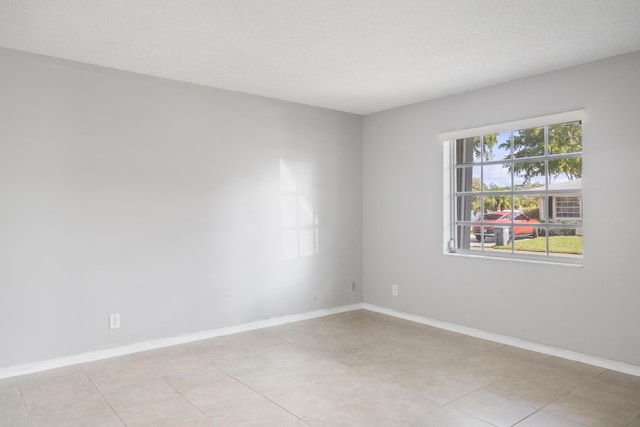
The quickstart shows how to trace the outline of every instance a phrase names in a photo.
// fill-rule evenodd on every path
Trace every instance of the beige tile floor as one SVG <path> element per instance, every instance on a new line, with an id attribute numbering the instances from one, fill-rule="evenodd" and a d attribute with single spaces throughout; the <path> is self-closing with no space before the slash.
<path id="1" fill-rule="evenodd" d="M 640 378 L 445 331 L 371 312 L 361 310 L 321 318 L 33 374 L 0 380 L 0 426 L 131 426 L 410 426 L 465 427 L 496 426 L 543 427 L 617 426 L 640 427 Z"/>

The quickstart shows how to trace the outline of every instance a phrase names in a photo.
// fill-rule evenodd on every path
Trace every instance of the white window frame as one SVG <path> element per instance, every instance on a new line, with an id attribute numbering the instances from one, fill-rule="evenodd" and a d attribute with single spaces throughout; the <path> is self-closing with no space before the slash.
<path id="1" fill-rule="evenodd" d="M 453 216 L 453 199 L 455 192 L 455 181 L 452 168 L 454 152 L 454 144 L 456 140 L 494 133 L 506 132 L 516 129 L 524 129 L 577 121 L 581 121 L 584 130 L 585 120 L 585 110 L 577 110 L 484 126 L 439 133 L 439 140 L 443 145 L 443 250 L 444 254 L 458 256 L 521 261 L 556 265 L 561 264 L 572 266 L 583 266 L 583 258 L 572 258 L 558 257 L 551 255 L 526 255 L 511 253 L 498 254 L 481 251 L 460 251 L 456 250 L 455 235 L 456 222 Z M 584 223 L 574 228 L 584 228 Z M 581 206 L 581 214 L 583 214 L 583 206 Z"/>

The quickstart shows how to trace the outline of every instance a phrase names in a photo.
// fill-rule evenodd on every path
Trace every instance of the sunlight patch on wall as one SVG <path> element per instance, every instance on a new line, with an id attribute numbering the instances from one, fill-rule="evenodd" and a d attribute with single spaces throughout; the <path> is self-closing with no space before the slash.
<path id="1" fill-rule="evenodd" d="M 281 213 L 282 245 L 282 253 L 283 259 L 288 260 L 311 256 L 317 254 L 319 250 L 318 218 L 309 199 L 308 189 L 311 175 L 311 169 L 309 163 L 292 163 L 280 158 Z"/>

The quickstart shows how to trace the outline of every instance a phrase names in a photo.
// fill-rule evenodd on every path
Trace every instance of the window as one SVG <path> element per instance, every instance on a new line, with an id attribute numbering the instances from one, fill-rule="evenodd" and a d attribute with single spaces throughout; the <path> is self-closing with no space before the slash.
<path id="1" fill-rule="evenodd" d="M 568 218 L 572 219 L 581 217 L 581 196 L 556 196 L 555 201 L 556 199 L 555 209 L 556 207 L 556 218 Z"/>
<path id="2" fill-rule="evenodd" d="M 447 251 L 456 253 L 580 263 L 582 258 L 583 218 L 582 187 L 582 112 L 573 112 L 440 135 L 448 144 L 450 180 L 448 215 Z"/>

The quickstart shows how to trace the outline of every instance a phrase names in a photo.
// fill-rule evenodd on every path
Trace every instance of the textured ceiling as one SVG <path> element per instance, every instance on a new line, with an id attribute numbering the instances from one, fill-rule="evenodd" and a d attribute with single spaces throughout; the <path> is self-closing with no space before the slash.
<path id="1" fill-rule="evenodd" d="M 0 46 L 155 76 L 362 114 L 468 90 L 640 49 L 640 0 L 236 0 L 0 0 Z"/>

